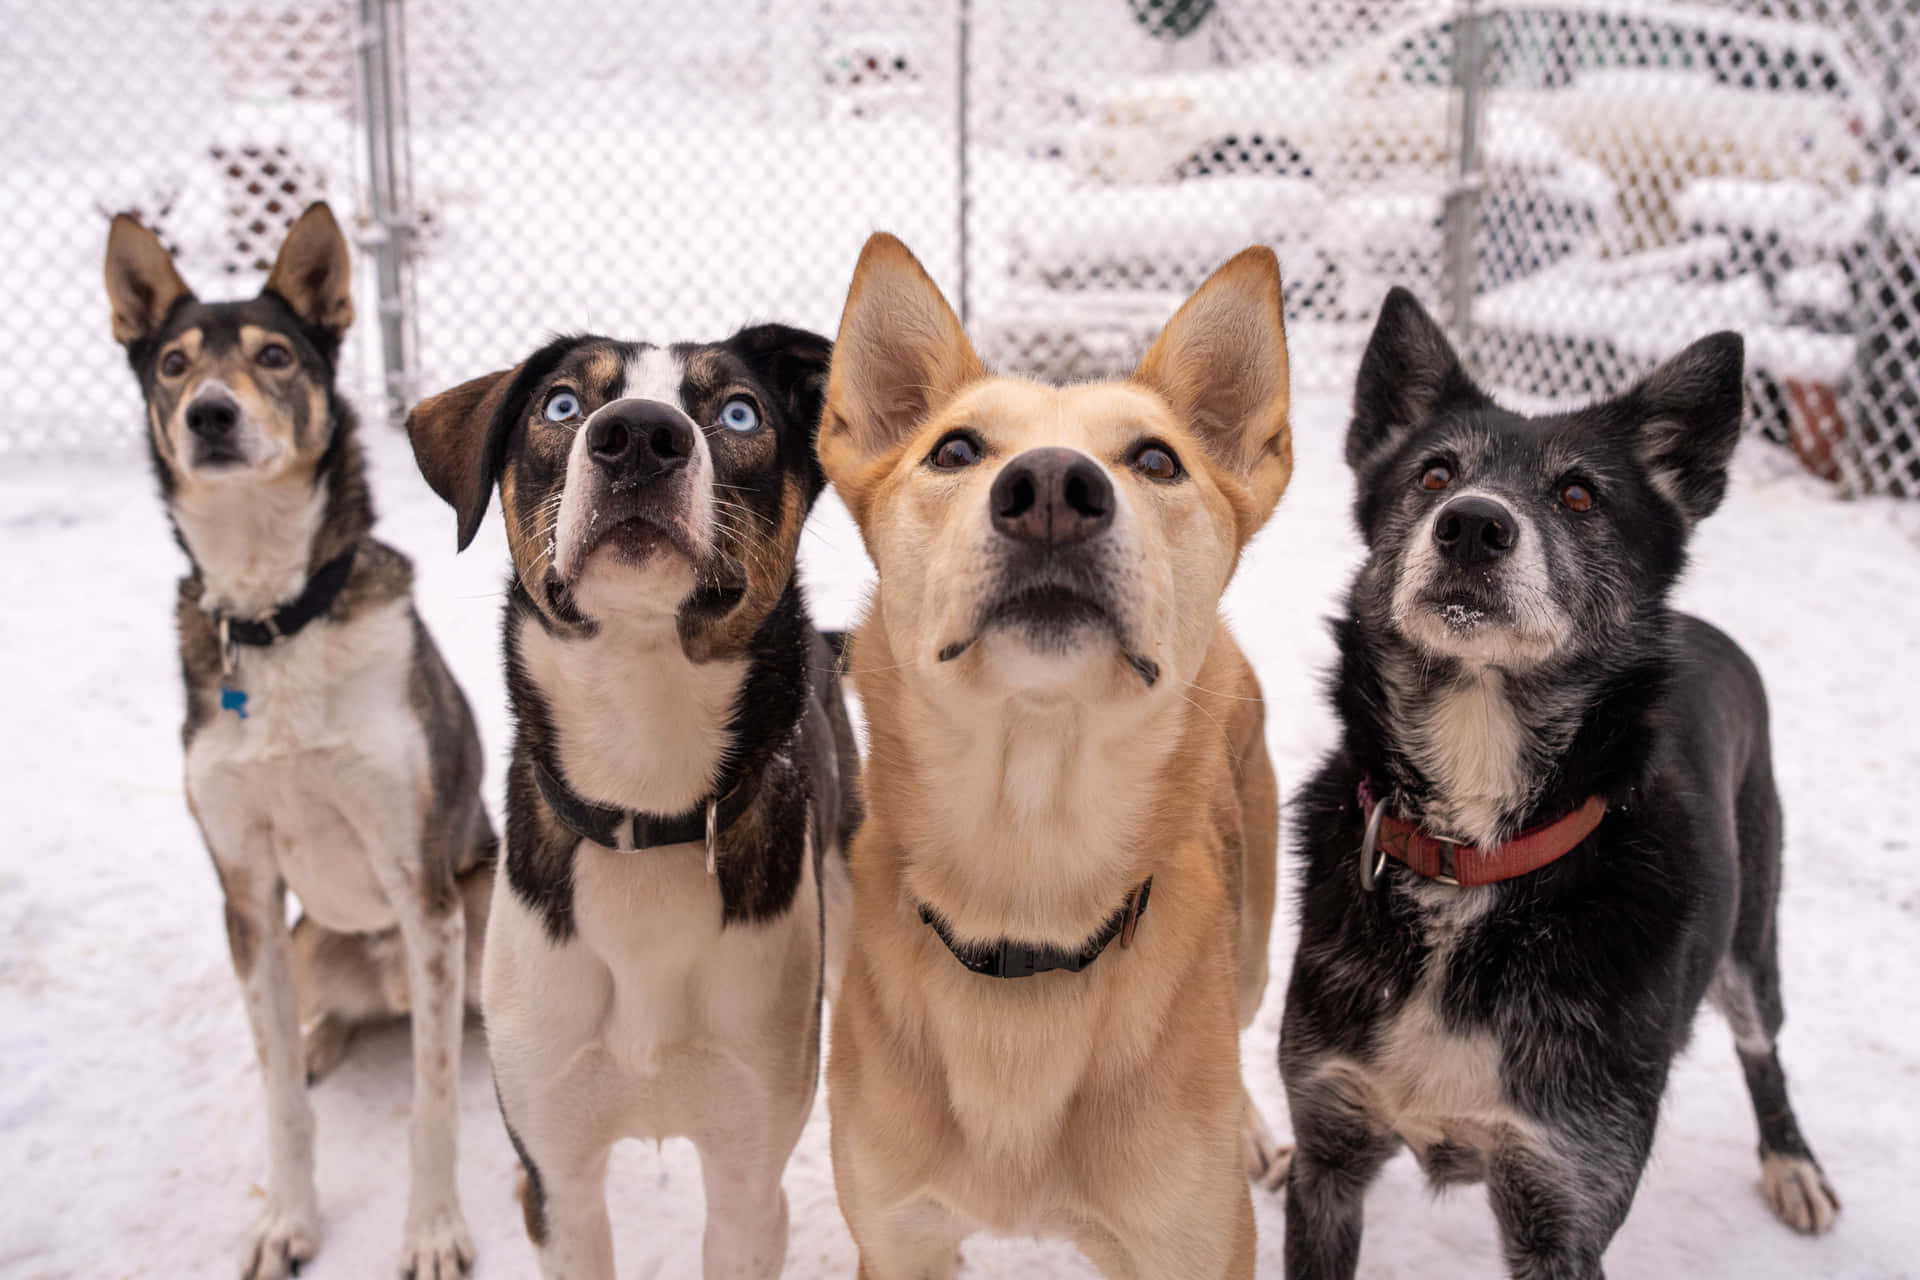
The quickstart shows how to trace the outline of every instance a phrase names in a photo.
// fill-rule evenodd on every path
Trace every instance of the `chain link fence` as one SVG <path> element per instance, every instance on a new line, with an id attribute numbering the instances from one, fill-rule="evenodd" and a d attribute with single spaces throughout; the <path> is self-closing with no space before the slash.
<path id="1" fill-rule="evenodd" d="M 1920 26 L 1905 3 L 1381 0 L 1095 0 L 1068 6 L 1013 0 L 548 0 L 78 1 L 16 13 L 0 36 L 0 209 L 13 251 L 0 260 L 11 306 L 0 319 L 0 453 L 67 452 L 138 441 L 137 404 L 108 332 L 98 269 L 107 213 L 134 208 L 176 248 L 187 279 L 211 297 L 256 289 L 283 227 L 311 198 L 329 198 L 361 247 L 360 316 L 344 378 L 370 413 L 510 361 L 556 330 L 661 338 L 716 336 L 757 318 L 833 329 L 858 245 L 877 226 L 900 233 L 960 306 L 984 354 L 1000 368 L 1061 378 L 1127 370 L 1174 307 L 1218 263 L 1250 241 L 1270 243 L 1283 260 L 1295 382 L 1304 390 L 1344 390 L 1384 289 L 1403 282 L 1450 320 L 1481 376 L 1518 401 L 1563 404 L 1621 384 L 1702 332 L 1732 326 L 1748 335 L 1754 426 L 1848 492 L 1920 493 L 1920 107 L 1908 68 L 1920 57 Z"/>

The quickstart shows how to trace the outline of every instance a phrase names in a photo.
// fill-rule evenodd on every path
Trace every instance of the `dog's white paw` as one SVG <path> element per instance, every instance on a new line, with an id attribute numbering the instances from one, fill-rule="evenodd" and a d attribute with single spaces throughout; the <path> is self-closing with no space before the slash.
<path id="1" fill-rule="evenodd" d="M 253 1229 L 241 1280 L 279 1280 L 298 1275 L 302 1264 L 315 1256 L 319 1236 L 317 1211 L 311 1208 L 292 1209 L 275 1206 L 270 1207 Z"/>
<path id="2" fill-rule="evenodd" d="M 1762 1160 L 1762 1188 L 1766 1201 L 1776 1217 L 1796 1231 L 1806 1234 L 1822 1234 L 1833 1226 L 1840 1207 L 1839 1199 L 1815 1162 L 1809 1158 L 1769 1152 Z"/>
<path id="3" fill-rule="evenodd" d="M 449 1207 L 438 1211 L 420 1215 L 418 1221 L 409 1223 L 400 1261 L 400 1274 L 404 1280 L 454 1280 L 467 1274 L 475 1256 L 474 1244 L 463 1217 L 457 1208 Z"/>
<path id="4" fill-rule="evenodd" d="M 1274 1192 L 1284 1186 L 1290 1166 L 1293 1147 L 1279 1143 L 1249 1097 L 1242 1129 L 1242 1152 L 1247 1175 L 1254 1186 Z"/>

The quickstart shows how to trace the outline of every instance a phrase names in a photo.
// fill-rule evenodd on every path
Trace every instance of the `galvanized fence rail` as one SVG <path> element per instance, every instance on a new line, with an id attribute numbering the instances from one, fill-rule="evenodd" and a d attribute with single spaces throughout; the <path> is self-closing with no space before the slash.
<path id="1" fill-rule="evenodd" d="M 0 260 L 0 455 L 116 450 L 138 441 L 136 397 L 108 335 L 99 261 L 108 213 L 133 208 L 174 246 L 189 280 L 211 297 L 257 288 L 282 228 L 312 198 L 330 199 L 359 247 L 361 322 L 343 374 L 370 414 L 396 414 L 418 394 L 511 361 L 551 331 L 594 330 L 649 339 L 715 335 L 751 319 L 778 318 L 831 331 L 859 242 L 876 226 L 901 233 L 963 310 L 985 356 L 1006 369 L 1077 378 L 1126 369 L 1184 294 L 1246 242 L 1269 242 L 1282 257 L 1295 379 L 1304 390 L 1345 388 L 1374 309 L 1389 284 L 1407 283 L 1448 319 L 1481 377 L 1519 402 L 1566 403 L 1621 384 L 1694 336 L 1728 326 L 1747 333 L 1753 425 L 1843 492 L 1920 493 L 1920 109 L 1920 25 L 1902 0 L 1529 0 L 1095 0 L 1068 6 L 1005 0 L 555 0 L 534 7 L 502 0 L 74 0 L 14 11 L 0 40 L 0 214 L 10 245 Z"/>

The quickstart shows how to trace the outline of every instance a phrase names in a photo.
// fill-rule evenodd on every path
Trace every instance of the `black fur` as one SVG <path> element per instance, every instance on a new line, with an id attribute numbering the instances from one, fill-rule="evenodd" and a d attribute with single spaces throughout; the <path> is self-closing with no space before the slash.
<path id="1" fill-rule="evenodd" d="M 1598 1277 L 1602 1252 L 1628 1211 L 1653 1139 L 1666 1074 L 1711 983 L 1722 1003 L 1749 1000 L 1760 1026 L 1736 1027 L 1761 1126 L 1761 1152 L 1811 1157 L 1794 1127 L 1772 1042 L 1781 1020 L 1773 922 L 1781 836 L 1761 678 L 1736 644 L 1704 622 L 1669 611 L 1666 595 L 1683 564 L 1691 524 L 1718 505 L 1740 420 L 1738 336 L 1705 339 L 1620 398 L 1574 413 L 1533 419 L 1503 411 L 1469 381 L 1438 329 L 1407 293 L 1390 295 L 1361 368 L 1346 455 L 1357 477 L 1356 517 L 1370 549 L 1335 631 L 1341 657 L 1332 691 L 1344 738 L 1295 802 L 1301 926 L 1279 1049 L 1298 1144 L 1288 1184 L 1286 1256 L 1289 1277 L 1352 1276 L 1358 1263 L 1363 1192 L 1402 1138 L 1351 1079 L 1380 1068 L 1390 1030 L 1413 1009 L 1460 1041 L 1491 1043 L 1501 1094 L 1526 1123 L 1477 1133 L 1465 1124 L 1415 1152 L 1435 1185 L 1485 1177 L 1514 1275 Z M 1519 725 L 1525 781 L 1497 821 L 1502 835 L 1555 819 L 1597 793 L 1611 806 L 1599 828 L 1572 853 L 1532 874 L 1475 890 L 1438 886 L 1389 860 L 1373 893 L 1357 876 L 1365 825 L 1356 792 L 1367 777 L 1396 813 L 1444 837 L 1459 800 L 1427 764 L 1414 728 L 1466 681 L 1493 679 Z M 1470 489 L 1505 504 L 1550 571 L 1550 612 L 1568 624 L 1552 652 L 1502 664 L 1411 636 L 1394 590 L 1450 494 Z M 1438 597 L 1411 608 L 1442 610 L 1462 591 L 1499 626 L 1512 584 L 1493 568 L 1465 582 L 1437 573 Z M 1591 511 L 1576 511 L 1560 495 L 1575 481 L 1595 495 Z M 1429 491 L 1422 478 L 1437 464 L 1450 474 L 1446 490 Z"/>

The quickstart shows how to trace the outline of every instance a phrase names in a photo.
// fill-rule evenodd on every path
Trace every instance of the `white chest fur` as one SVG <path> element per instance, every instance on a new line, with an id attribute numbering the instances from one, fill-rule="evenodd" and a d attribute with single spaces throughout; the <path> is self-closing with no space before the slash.
<path id="1" fill-rule="evenodd" d="M 1490 670 L 1470 674 L 1438 695 L 1424 716 L 1412 718 L 1411 755 L 1436 788 L 1436 808 L 1427 815 L 1434 827 L 1479 846 L 1497 843 L 1503 837 L 1502 816 L 1513 811 L 1524 800 L 1529 779 L 1528 740 L 1506 694 L 1502 675 Z"/>
<path id="2" fill-rule="evenodd" d="M 174 519 L 206 585 L 202 605 L 241 617 L 257 617 L 296 596 L 307 582 L 312 544 L 326 512 L 327 486 L 291 478 L 283 483 L 196 483 L 176 491 L 171 504 Z"/>
<path id="3" fill-rule="evenodd" d="M 737 660 L 692 664 L 682 650 L 670 615 L 650 625 L 615 619 L 603 620 L 596 634 L 587 639 L 557 638 L 529 620 L 520 621 L 520 649 L 527 670 L 548 702 L 561 765 L 568 783 L 585 798 L 603 804 L 662 813 L 683 812 L 708 793 L 721 765 L 734 708 L 748 664 Z"/>
<path id="4" fill-rule="evenodd" d="M 186 755 L 186 788 L 217 860 L 277 872 L 316 917 L 333 928 L 365 930 L 388 926 L 393 918 L 370 861 L 389 842 L 411 854 L 417 842 L 428 769 L 426 738 L 408 700 L 414 638 L 408 601 L 402 597 L 342 622 L 320 621 L 270 648 L 241 648 L 230 684 L 246 694 L 245 716 L 220 709 L 195 734 Z"/>

